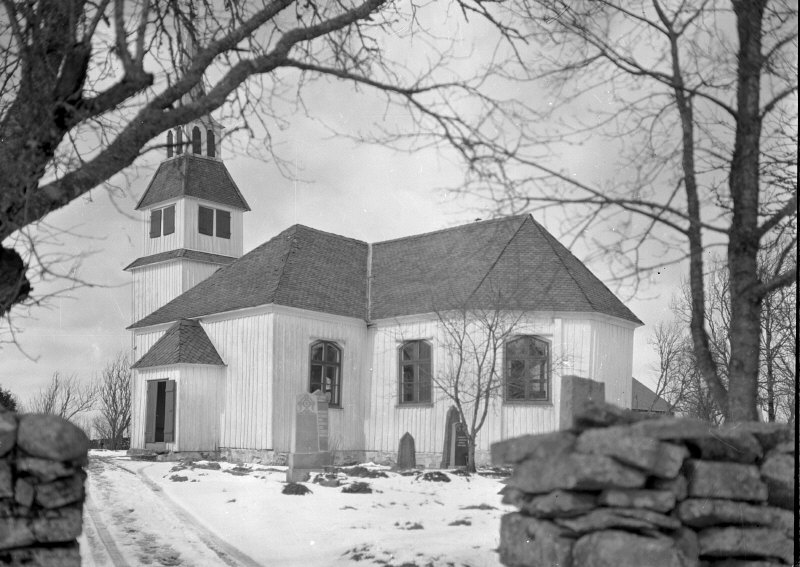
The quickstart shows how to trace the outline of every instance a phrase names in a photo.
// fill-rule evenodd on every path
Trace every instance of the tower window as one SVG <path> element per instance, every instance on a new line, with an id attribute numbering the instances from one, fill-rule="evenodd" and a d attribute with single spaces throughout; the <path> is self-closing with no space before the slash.
<path id="1" fill-rule="evenodd" d="M 172 131 L 167 132 L 167 157 L 169 158 L 173 157 L 174 149 L 173 147 L 174 143 L 174 137 Z"/>
<path id="2" fill-rule="evenodd" d="M 214 132 L 210 128 L 207 132 L 207 153 L 209 157 L 216 157 L 215 137 Z"/>
<path id="3" fill-rule="evenodd" d="M 198 229 L 200 234 L 213 236 L 214 209 L 201 206 L 199 206 L 198 221 Z"/>
<path id="4" fill-rule="evenodd" d="M 221 238 L 230 239 L 231 233 L 231 217 L 230 212 L 221 210 L 216 210 L 216 235 Z"/>
<path id="5" fill-rule="evenodd" d="M 178 128 L 177 131 L 176 152 L 177 156 L 183 153 L 183 134 L 182 129 Z"/>
<path id="6" fill-rule="evenodd" d="M 151 210 L 150 221 L 150 227 L 149 234 L 150 238 L 155 238 L 168 235 L 175 232 L 175 204 L 170 206 L 158 209 Z"/>
<path id="7" fill-rule="evenodd" d="M 220 238 L 230 239 L 231 235 L 231 212 L 202 206 L 199 206 L 198 215 L 198 230 L 200 234 L 211 236 L 215 235 Z"/>
<path id="8" fill-rule="evenodd" d="M 202 147 L 201 132 L 199 127 L 195 126 L 192 131 L 192 154 L 202 154 Z"/>

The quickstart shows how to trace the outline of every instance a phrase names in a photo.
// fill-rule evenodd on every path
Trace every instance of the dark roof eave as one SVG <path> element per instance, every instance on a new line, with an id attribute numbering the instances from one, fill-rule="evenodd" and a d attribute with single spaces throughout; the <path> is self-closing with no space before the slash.
<path id="1" fill-rule="evenodd" d="M 123 271 L 129 271 L 135 268 L 151 265 L 176 259 L 185 259 L 208 263 L 223 265 L 228 265 L 236 260 L 237 258 L 230 256 L 209 253 L 188 249 L 183 248 L 175 250 L 163 252 L 136 259 L 124 268 Z"/>

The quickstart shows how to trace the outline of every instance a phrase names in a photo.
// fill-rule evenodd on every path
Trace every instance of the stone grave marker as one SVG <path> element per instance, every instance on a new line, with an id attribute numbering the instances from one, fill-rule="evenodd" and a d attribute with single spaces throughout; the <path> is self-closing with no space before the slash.
<path id="1" fill-rule="evenodd" d="M 322 471 L 324 467 L 332 464 L 332 456 L 329 450 L 329 436 L 328 403 L 324 395 L 320 391 L 312 393 L 304 393 L 297 396 L 295 407 L 295 417 L 292 433 L 292 450 L 288 457 L 287 482 L 300 482 L 307 479 L 311 471 L 317 470 Z"/>
<path id="2" fill-rule="evenodd" d="M 560 424 L 560 429 L 567 429 L 572 427 L 574 416 L 580 414 L 584 409 L 588 401 L 605 402 L 605 384 L 600 382 L 585 378 L 570 375 L 562 376 L 561 383 L 560 416 L 559 422 Z"/>
<path id="3" fill-rule="evenodd" d="M 407 431 L 400 439 L 398 454 L 397 465 L 399 469 L 410 469 L 416 467 L 415 448 L 415 442 L 413 436 Z"/>
<path id="4" fill-rule="evenodd" d="M 468 463 L 469 443 L 469 439 L 465 431 L 465 426 L 461 423 L 457 423 L 455 427 L 455 435 L 454 456 L 452 466 L 466 466 Z"/>

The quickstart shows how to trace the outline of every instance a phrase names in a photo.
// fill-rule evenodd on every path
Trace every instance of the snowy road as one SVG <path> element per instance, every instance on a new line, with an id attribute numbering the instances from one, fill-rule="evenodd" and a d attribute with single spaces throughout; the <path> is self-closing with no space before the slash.
<path id="1" fill-rule="evenodd" d="M 80 541 L 84 567 L 192 566 L 269 567 L 369 567 L 377 566 L 442 567 L 501 567 L 497 555 L 500 516 L 510 508 L 500 503 L 500 479 L 432 473 L 445 479 L 434 482 L 420 474 L 403 475 L 370 465 L 379 478 L 359 478 L 340 472 L 338 488 L 306 483 L 311 492 L 305 496 L 283 495 L 286 468 L 203 461 L 191 463 L 132 461 L 122 453 L 91 452 L 83 535 Z M 347 493 L 343 489 L 361 481 L 371 486 L 372 492 Z"/>
<path id="2" fill-rule="evenodd" d="M 90 461 L 87 485 L 87 497 L 84 529 L 85 545 L 81 545 L 84 566 L 133 567 L 143 565 L 164 565 L 168 566 L 193 565 L 227 565 L 233 567 L 258 567 L 259 564 L 210 532 L 170 499 L 157 484 L 147 478 L 143 471 L 153 463 L 128 461 L 126 469 L 114 463 L 113 459 L 93 456 Z"/>

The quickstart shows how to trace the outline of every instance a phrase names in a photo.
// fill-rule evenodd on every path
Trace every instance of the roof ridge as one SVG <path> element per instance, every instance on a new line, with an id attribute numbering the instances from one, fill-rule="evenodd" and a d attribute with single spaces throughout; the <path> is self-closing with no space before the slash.
<path id="1" fill-rule="evenodd" d="M 544 237 L 548 245 L 559 260 L 569 276 L 591 307 L 597 311 L 603 312 L 602 306 L 598 306 L 587 292 L 568 264 L 562 256 L 562 249 L 566 252 L 582 265 L 591 273 L 579 259 L 567 248 L 559 242 L 542 226 L 531 217 L 534 225 Z M 560 246 L 553 246 L 554 241 Z M 595 276 L 594 277 L 602 284 L 600 279 Z"/>
<path id="2" fill-rule="evenodd" d="M 476 286 L 466 298 L 466 302 L 468 303 L 472 297 L 476 294 L 500 260 L 508 248 L 510 244 L 517 236 L 524 225 L 529 215 L 520 215 L 523 219 L 523 220 L 502 248 L 499 253 L 486 272 L 485 272 Z M 508 217 L 511 218 L 519 218 L 517 217 Z"/>
<path id="3" fill-rule="evenodd" d="M 269 240 L 271 241 L 285 234 L 291 239 L 287 248 L 286 253 L 282 255 L 281 260 L 280 272 L 276 280 L 276 282 L 271 294 L 274 303 L 276 296 L 281 288 L 281 285 L 286 274 L 286 269 L 289 257 L 296 245 L 296 240 L 295 236 L 297 233 L 298 224 L 296 224 L 283 231 L 277 236 Z M 288 235 L 289 231 L 292 231 L 290 236 Z"/>
<path id="4" fill-rule="evenodd" d="M 523 218 L 529 216 L 529 212 L 523 214 L 494 218 L 490 219 L 474 221 L 470 223 L 459 224 L 455 226 L 439 229 L 428 232 L 422 233 L 390 239 L 373 243 L 374 245 L 392 243 L 405 240 L 410 240 L 427 237 L 435 234 L 447 232 L 474 226 L 481 224 L 508 222 L 512 220 Z"/>
<path id="5" fill-rule="evenodd" d="M 288 228 L 297 228 L 305 230 L 316 233 L 334 237 L 342 240 L 346 240 L 360 244 L 369 245 L 370 243 L 356 238 L 342 235 L 308 226 L 300 223 L 296 223 Z"/>
<path id="6" fill-rule="evenodd" d="M 221 159 L 215 160 L 212 158 L 204 158 L 212 161 L 219 162 L 222 166 L 222 170 L 230 181 L 232 185 L 234 190 L 244 206 L 244 211 L 250 211 L 252 210 L 231 175 L 228 169 L 224 163 Z"/>
<path id="7" fill-rule="evenodd" d="M 178 336 L 177 353 L 178 360 L 183 360 L 184 350 L 188 345 L 189 335 L 183 330 L 185 329 L 188 331 L 191 326 L 191 320 L 184 318 L 179 318 L 175 325 Z"/>
<path id="8" fill-rule="evenodd" d="M 163 160 L 165 161 L 160 162 L 155 172 L 150 179 L 147 186 L 138 200 L 136 206 L 134 207 L 134 211 L 139 210 L 139 208 L 144 199 L 158 175 L 159 171 L 164 167 L 168 160 Z"/>

